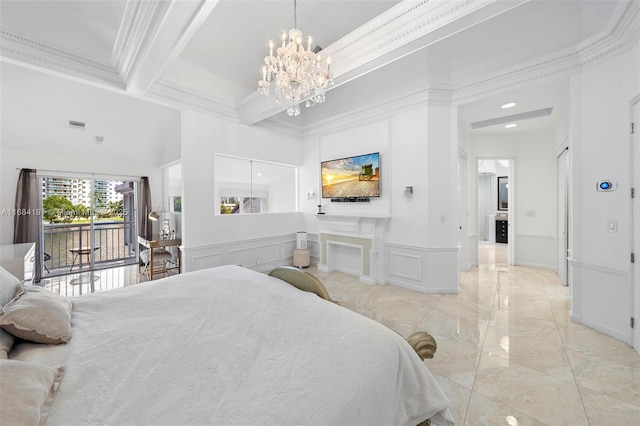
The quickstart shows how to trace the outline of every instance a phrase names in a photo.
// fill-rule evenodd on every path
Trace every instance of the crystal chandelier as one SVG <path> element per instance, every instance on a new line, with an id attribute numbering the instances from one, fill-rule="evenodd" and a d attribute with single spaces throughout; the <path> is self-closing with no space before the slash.
<path id="1" fill-rule="evenodd" d="M 265 57 L 265 64 L 262 69 L 263 77 L 259 82 L 259 93 L 269 96 L 273 84 L 277 103 L 287 107 L 288 116 L 297 116 L 300 112 L 300 103 L 305 102 L 307 107 L 324 102 L 327 88 L 333 84 L 333 76 L 331 70 L 331 58 L 328 56 L 326 69 L 322 69 L 322 61 L 321 56 L 311 49 L 311 37 L 308 37 L 306 51 L 303 42 L 303 34 L 297 27 L 297 7 L 296 0 L 294 0 L 294 28 L 289 31 L 287 41 L 287 34 L 284 30 L 281 35 L 282 45 L 276 49 L 276 56 L 273 55 L 274 43 L 269 40 L 269 56 Z"/>

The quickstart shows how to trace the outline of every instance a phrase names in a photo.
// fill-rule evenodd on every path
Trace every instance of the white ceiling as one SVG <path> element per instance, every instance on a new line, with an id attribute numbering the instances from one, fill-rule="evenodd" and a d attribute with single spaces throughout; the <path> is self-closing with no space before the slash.
<path id="1" fill-rule="evenodd" d="M 269 39 L 278 40 L 280 33 L 293 27 L 293 0 L 241 0 L 115 1 L 38 1 L 2 0 L 0 4 L 1 54 L 3 59 L 61 72 L 140 95 L 235 118 L 246 124 L 259 123 L 300 132 L 354 112 L 426 90 L 460 106 L 459 118 L 464 129 L 471 122 L 553 106 L 553 115 L 520 123 L 517 132 L 553 125 L 568 96 L 568 75 L 605 51 L 614 53 L 624 49 L 628 26 L 627 21 L 637 22 L 638 4 L 631 0 L 471 0 L 391 1 L 351 0 L 335 1 L 299 0 L 297 6 L 298 27 L 333 56 L 337 85 L 328 93 L 326 103 L 303 109 L 299 117 L 289 117 L 270 102 L 257 96 L 257 82 Z M 519 106 L 505 112 L 498 107 L 504 100 L 515 100 Z M 474 132 L 504 132 L 503 125 Z"/>

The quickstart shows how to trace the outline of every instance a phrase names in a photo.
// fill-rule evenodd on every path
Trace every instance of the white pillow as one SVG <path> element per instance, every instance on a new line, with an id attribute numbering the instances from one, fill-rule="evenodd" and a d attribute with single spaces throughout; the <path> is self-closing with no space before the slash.
<path id="1" fill-rule="evenodd" d="M 0 359 L 0 400 L 0 424 L 7 425 L 44 425 L 56 392 L 65 372 L 62 367 L 58 368 L 50 367 L 34 363 L 7 359 Z"/>
<path id="2" fill-rule="evenodd" d="M 44 288 L 37 286 L 24 286 L 24 293 L 19 297 L 15 298 L 4 306 L 0 315 L 0 325 L 4 330 L 17 337 L 37 343 L 59 344 L 68 342 L 71 337 L 71 315 L 72 305 L 65 297 Z"/>
<path id="3" fill-rule="evenodd" d="M 9 302 L 15 297 L 22 293 L 22 288 L 21 281 L 16 277 L 0 266 L 0 308 Z"/>

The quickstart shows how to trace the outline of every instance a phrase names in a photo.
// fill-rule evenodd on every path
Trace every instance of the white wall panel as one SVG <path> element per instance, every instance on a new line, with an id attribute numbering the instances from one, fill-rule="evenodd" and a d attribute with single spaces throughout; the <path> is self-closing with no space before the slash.
<path id="1" fill-rule="evenodd" d="M 211 268 L 227 264 L 224 253 L 217 251 L 207 253 L 207 250 L 200 250 L 201 254 L 194 254 L 188 251 L 189 255 L 183 254 L 183 269 L 186 271 L 192 271 Z"/>
<path id="2" fill-rule="evenodd" d="M 518 265 L 555 270 L 557 269 L 557 260 L 556 256 L 557 250 L 556 238 L 552 236 L 517 234 L 516 236 L 518 243 L 516 246 L 516 257 L 518 260 Z"/>
<path id="3" fill-rule="evenodd" d="M 421 282 L 423 277 L 422 270 L 422 260 L 421 256 L 398 252 L 396 251 L 390 250 L 389 255 L 389 276 L 412 280 L 417 282 Z"/>
<path id="4" fill-rule="evenodd" d="M 228 243 L 206 245 L 197 247 L 184 247 L 183 252 L 183 263 L 185 271 L 192 271 L 230 264 L 239 265 L 266 273 L 278 265 L 292 265 L 293 250 L 296 246 L 295 234 L 282 234 L 259 238 L 240 240 Z"/>
<path id="5" fill-rule="evenodd" d="M 231 264 L 249 267 L 254 267 L 266 264 L 271 264 L 278 261 L 280 257 L 279 244 L 276 242 L 272 243 L 255 245 L 252 244 L 247 247 L 228 250 L 229 256 L 229 263 Z"/>
<path id="6" fill-rule="evenodd" d="M 430 247 L 432 248 L 406 245 L 398 243 L 385 243 L 385 260 L 388 273 L 385 279 L 385 283 L 391 284 L 426 293 L 459 293 L 459 273 L 457 269 L 458 257 L 458 247 Z"/>
<path id="7" fill-rule="evenodd" d="M 571 320 L 580 323 L 631 344 L 632 329 L 630 327 L 630 299 L 629 286 L 630 274 L 626 271 L 612 269 L 592 264 L 584 263 L 573 260 L 569 262 L 570 275 L 573 283 Z"/>

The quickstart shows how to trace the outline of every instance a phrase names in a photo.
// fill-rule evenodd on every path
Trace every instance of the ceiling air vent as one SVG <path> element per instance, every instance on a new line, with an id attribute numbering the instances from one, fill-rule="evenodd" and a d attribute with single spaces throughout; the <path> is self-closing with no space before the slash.
<path id="1" fill-rule="evenodd" d="M 69 122 L 69 126 L 73 128 L 79 128 L 84 129 L 86 125 L 84 122 L 82 122 L 70 120 Z"/>

